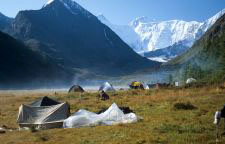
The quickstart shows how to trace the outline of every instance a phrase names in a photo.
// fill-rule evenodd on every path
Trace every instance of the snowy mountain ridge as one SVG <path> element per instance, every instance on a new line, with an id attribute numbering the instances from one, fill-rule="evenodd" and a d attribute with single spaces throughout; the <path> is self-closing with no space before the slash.
<path id="1" fill-rule="evenodd" d="M 121 38 L 123 40 L 130 46 L 138 53 L 153 51 L 160 49 L 166 48 L 175 44 L 175 43 L 182 42 L 183 40 L 184 45 L 190 47 L 192 46 L 194 42 L 202 36 L 216 21 L 219 18 L 225 13 L 225 9 L 224 9 L 209 19 L 203 22 L 191 21 L 189 22 L 181 20 L 171 20 L 167 21 L 157 22 L 150 20 L 146 17 L 141 17 L 137 18 L 133 21 L 130 24 L 121 26 L 119 25 L 115 25 L 111 23 L 102 15 L 98 16 L 99 20 L 103 23 L 110 27 L 113 31 L 117 33 Z M 133 34 L 131 35 L 128 34 Z"/>

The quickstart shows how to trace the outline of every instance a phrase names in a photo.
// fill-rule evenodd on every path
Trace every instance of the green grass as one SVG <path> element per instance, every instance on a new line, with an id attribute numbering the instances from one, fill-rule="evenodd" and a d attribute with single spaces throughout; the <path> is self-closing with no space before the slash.
<path id="1" fill-rule="evenodd" d="M 98 97 L 98 93 L 71 94 L 63 93 L 59 93 L 56 95 L 53 93 L 42 93 L 28 92 L 24 93 L 20 92 L 2 93 L 0 95 L 0 103 L 1 107 L 0 112 L 0 127 L 3 125 L 14 128 L 19 127 L 16 123 L 18 108 L 21 104 L 25 104 L 30 103 L 37 98 L 46 95 L 61 101 L 68 101 L 71 105 L 71 111 L 74 112 L 82 108 L 95 112 L 97 112 L 102 108 L 107 108 L 114 102 L 121 106 L 129 106 L 138 115 L 144 118 L 143 120 L 133 124 L 110 126 L 104 126 L 88 127 L 68 129 L 54 129 L 35 132 L 27 131 L 16 131 L 8 132 L 5 134 L 0 134 L 0 139 L 1 143 L 12 144 L 36 144 L 40 143 L 53 144 L 75 144 L 141 144 L 147 144 L 152 143 L 171 144 L 200 144 L 215 143 L 216 134 L 216 130 L 213 124 L 214 112 L 222 107 L 225 102 L 225 90 L 215 87 L 214 88 L 206 87 L 204 88 L 174 89 L 167 89 L 143 91 L 139 90 L 135 91 L 122 91 L 114 93 L 109 93 L 110 97 L 110 101 L 101 101 Z M 173 108 L 176 103 L 193 105 L 198 108 L 186 110 Z M 222 135 L 220 139 L 221 143 L 225 143 L 225 137 Z M 223 133 L 222 125 L 220 132 Z"/>

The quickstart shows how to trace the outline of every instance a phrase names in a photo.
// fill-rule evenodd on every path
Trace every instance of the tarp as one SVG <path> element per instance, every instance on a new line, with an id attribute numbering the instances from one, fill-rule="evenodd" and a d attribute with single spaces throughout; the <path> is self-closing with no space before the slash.
<path id="1" fill-rule="evenodd" d="M 46 106 L 50 106 L 60 104 L 60 102 L 58 102 L 46 96 L 38 100 L 33 102 L 31 105 L 31 106 L 35 107 Z"/>
<path id="2" fill-rule="evenodd" d="M 60 127 L 61 124 L 61 127 L 63 122 L 69 115 L 69 107 L 68 103 L 61 103 L 61 104 L 50 106 L 46 106 L 36 107 L 25 105 L 20 106 L 19 111 L 17 122 L 20 126 L 21 127 L 42 127 L 47 129 L 48 128 Z"/>
<path id="3" fill-rule="evenodd" d="M 101 86 L 99 89 L 99 91 L 103 91 L 106 92 L 111 91 L 115 91 L 115 90 L 112 85 L 113 84 L 108 83 L 110 82 L 106 82 L 102 85 Z"/>
<path id="4" fill-rule="evenodd" d="M 106 125 L 113 125 L 120 124 L 133 123 L 137 122 L 138 118 L 137 117 L 134 113 L 124 114 L 115 103 L 113 105 L 107 109 L 104 113 L 98 114 L 84 110 L 80 110 L 74 114 L 64 121 L 63 126 L 65 128 L 73 128 L 87 126 Z"/>

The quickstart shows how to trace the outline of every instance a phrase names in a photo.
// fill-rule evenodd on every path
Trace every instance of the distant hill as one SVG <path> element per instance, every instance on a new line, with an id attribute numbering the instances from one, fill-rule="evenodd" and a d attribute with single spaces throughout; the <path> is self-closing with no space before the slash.
<path id="1" fill-rule="evenodd" d="M 186 52 L 180 56 L 179 56 L 167 63 L 167 66 L 171 65 L 181 67 L 183 77 L 193 77 L 197 79 L 203 80 L 207 82 L 215 82 L 224 81 L 225 79 L 225 15 L 222 16 L 222 17 L 218 19 L 216 23 L 194 44 L 193 47 Z"/>
<path id="2" fill-rule="evenodd" d="M 0 32 L 0 67 L 1 65 L 0 72 L 0 88 L 20 88 L 26 85 L 26 88 L 31 87 L 44 87 L 51 83 L 52 85 L 56 84 L 60 81 L 61 84 L 62 82 L 59 78 L 63 79 L 64 81 L 69 80 L 67 76 L 69 75 L 69 72 L 68 72 L 61 67 L 56 65 L 52 60 L 51 58 L 46 55 L 43 54 L 38 52 L 34 52 L 34 51 L 27 47 L 21 42 L 4 33 Z"/>
<path id="3" fill-rule="evenodd" d="M 21 40 L 26 42 L 27 45 L 40 51 L 51 57 L 58 65 L 62 65 L 67 68 L 72 70 L 75 69 L 81 69 L 89 71 L 99 75 L 117 76 L 124 75 L 145 69 L 149 69 L 157 67 L 161 64 L 160 63 L 151 61 L 138 55 L 109 28 L 100 22 L 96 17 L 72 0 L 55 0 L 48 3 L 40 10 L 31 10 L 19 12 L 14 21 L 12 28 L 7 30 L 9 34 Z"/>

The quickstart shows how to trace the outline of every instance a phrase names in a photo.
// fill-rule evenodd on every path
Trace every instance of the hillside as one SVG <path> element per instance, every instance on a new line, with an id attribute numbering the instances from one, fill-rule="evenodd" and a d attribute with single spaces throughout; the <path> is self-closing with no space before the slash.
<path id="1" fill-rule="evenodd" d="M 195 77 L 198 79 L 206 79 L 212 81 L 223 81 L 225 77 L 224 75 L 225 73 L 225 15 L 223 15 L 197 42 L 193 45 L 194 46 L 182 55 L 170 61 L 167 65 L 176 65 L 182 67 L 181 69 L 184 71 L 186 77 Z"/>
<path id="2" fill-rule="evenodd" d="M 151 61 L 138 55 L 109 28 L 103 24 L 93 15 L 75 2 L 70 0 L 55 0 L 46 4 L 41 10 L 31 10 L 19 12 L 15 19 L 11 28 L 7 32 L 15 37 L 23 41 L 28 42 L 29 46 L 34 45 L 33 42 L 41 43 L 37 48 L 53 58 L 59 65 L 63 65 L 69 69 L 82 69 L 93 72 L 99 75 L 104 75 L 113 76 L 124 75 L 135 72 L 140 70 L 153 68 L 159 66 L 160 63 Z M 42 48 L 43 44 L 46 48 Z"/>
<path id="3" fill-rule="evenodd" d="M 0 30 L 3 30 L 7 27 L 12 23 L 13 19 L 8 17 L 4 15 L 0 12 Z"/>
<path id="4" fill-rule="evenodd" d="M 66 82 L 66 74 L 68 74 L 65 69 L 53 63 L 52 59 L 46 55 L 36 52 L 32 51 L 31 49 L 27 47 L 21 42 L 4 33 L 0 32 L 0 66 L 1 64 L 0 73 L 0 88 L 20 88 L 26 85 L 27 89 L 29 87 L 44 87 L 51 83 L 52 85 L 56 85 L 58 80 L 58 82 L 63 82 L 58 78 L 64 79 Z"/>

